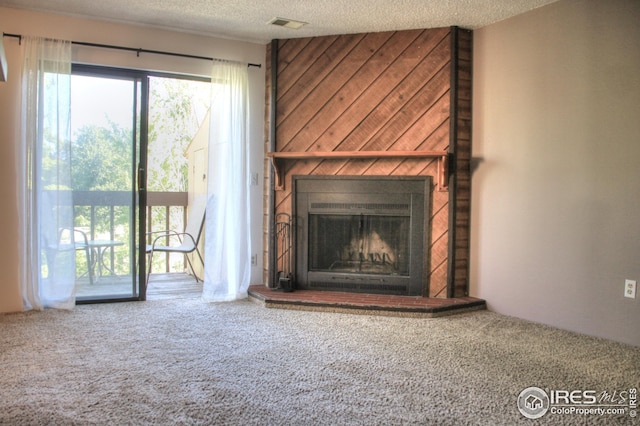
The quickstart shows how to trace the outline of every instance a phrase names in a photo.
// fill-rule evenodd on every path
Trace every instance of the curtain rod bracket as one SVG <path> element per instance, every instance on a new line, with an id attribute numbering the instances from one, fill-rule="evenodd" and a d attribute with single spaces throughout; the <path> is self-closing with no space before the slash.
<path id="1" fill-rule="evenodd" d="M 8 37 L 17 38 L 19 43 L 19 45 L 21 45 L 22 37 L 22 35 L 16 34 L 4 33 L 3 31 L 2 36 L 4 37 Z"/>

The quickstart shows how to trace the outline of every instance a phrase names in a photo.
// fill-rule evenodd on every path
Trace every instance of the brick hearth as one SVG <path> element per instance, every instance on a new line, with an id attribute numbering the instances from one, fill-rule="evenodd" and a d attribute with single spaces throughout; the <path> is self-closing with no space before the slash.
<path id="1" fill-rule="evenodd" d="M 270 289 L 265 286 L 257 285 L 249 287 L 249 298 L 270 308 L 324 311 L 349 313 L 402 316 L 421 317 L 435 317 L 449 315 L 474 310 L 486 309 L 486 304 L 484 300 L 471 297 L 447 298 L 429 298 L 413 296 L 405 296 L 383 295 L 326 291 L 298 290 L 291 292 L 284 292 Z"/>

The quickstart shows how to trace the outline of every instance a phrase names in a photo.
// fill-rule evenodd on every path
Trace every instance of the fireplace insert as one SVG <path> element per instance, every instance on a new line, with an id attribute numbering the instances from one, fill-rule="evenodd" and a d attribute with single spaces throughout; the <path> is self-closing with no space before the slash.
<path id="1" fill-rule="evenodd" d="M 391 294 L 421 296 L 427 293 L 425 247 L 428 247 L 428 211 L 429 193 L 431 186 L 430 177 L 358 177 L 336 176 L 329 177 L 297 176 L 294 180 L 295 250 L 295 286 L 302 289 L 345 291 L 378 294 Z"/>

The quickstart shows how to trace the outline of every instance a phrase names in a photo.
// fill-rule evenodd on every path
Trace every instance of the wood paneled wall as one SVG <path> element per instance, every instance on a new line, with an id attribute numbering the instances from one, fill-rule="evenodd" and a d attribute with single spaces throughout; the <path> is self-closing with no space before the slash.
<path id="1" fill-rule="evenodd" d="M 322 151 L 449 150 L 452 159 L 449 191 L 432 190 L 428 255 L 429 276 L 424 295 L 432 297 L 452 297 L 466 295 L 467 289 L 470 183 L 471 58 L 472 32 L 453 27 L 445 28 L 332 36 L 274 41 L 267 49 L 266 150 L 291 152 Z M 437 164 L 435 159 L 402 159 L 342 160 L 332 159 L 287 161 L 284 190 L 274 191 L 272 182 L 265 190 L 265 248 L 271 248 L 270 228 L 275 213 L 292 211 L 291 176 L 298 175 L 436 176 Z M 265 280 L 271 280 L 269 270 L 270 256 L 265 255 Z M 270 176 L 270 166 L 265 162 L 265 176 Z"/>

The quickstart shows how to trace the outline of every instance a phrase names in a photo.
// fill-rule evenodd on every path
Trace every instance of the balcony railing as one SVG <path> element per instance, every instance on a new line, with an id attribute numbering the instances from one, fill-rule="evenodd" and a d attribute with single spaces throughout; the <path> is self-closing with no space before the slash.
<path id="1" fill-rule="evenodd" d="M 130 207 L 135 203 L 135 195 L 126 191 L 73 191 L 73 200 L 75 219 L 75 225 L 84 232 L 89 240 L 113 240 L 122 241 L 126 247 L 131 238 L 130 232 L 132 228 Z M 188 192 L 147 192 L 146 231 L 155 231 L 168 229 L 183 230 L 186 222 L 188 199 Z M 109 247 L 103 257 L 107 269 L 114 271 L 118 269 L 116 256 L 114 247 Z M 170 253 L 164 256 L 165 272 L 171 272 Z M 155 255 L 154 260 L 164 258 Z"/>
<path id="2" fill-rule="evenodd" d="M 147 192 L 147 209 L 146 213 L 147 223 L 147 232 L 166 230 L 173 229 L 183 232 L 185 228 L 186 224 L 188 200 L 188 192 Z M 170 253 L 165 253 L 165 272 L 171 272 L 170 257 Z M 174 223 L 178 215 L 172 214 L 172 210 L 179 209 L 180 219 L 181 223 Z M 157 221 L 154 219 L 164 216 L 163 225 L 156 229 Z M 183 268 L 186 268 L 186 261 L 183 259 Z M 169 245 L 169 236 L 164 244 Z M 146 244 L 151 244 L 150 239 Z M 172 218 L 175 220 L 172 224 Z"/>

